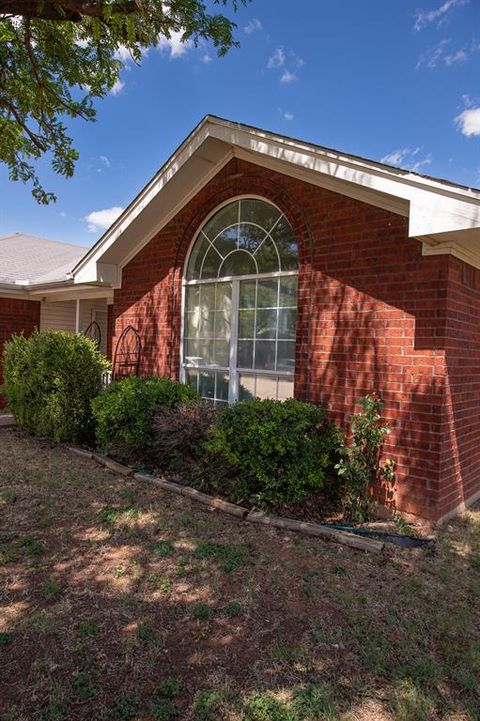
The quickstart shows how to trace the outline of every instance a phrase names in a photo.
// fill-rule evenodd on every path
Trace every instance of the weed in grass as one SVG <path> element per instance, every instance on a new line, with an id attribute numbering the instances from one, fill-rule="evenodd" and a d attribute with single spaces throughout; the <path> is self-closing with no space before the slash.
<path id="1" fill-rule="evenodd" d="M 143 621 L 138 624 L 137 633 L 138 638 L 142 641 L 147 642 L 152 641 L 154 633 L 152 627 Z"/>
<path id="2" fill-rule="evenodd" d="M 395 721 L 428 721 L 434 708 L 432 700 L 420 689 L 412 681 L 404 681 L 399 684 L 391 703 L 391 710 Z"/>
<path id="3" fill-rule="evenodd" d="M 3 544 L 0 550 L 0 566 L 6 565 L 12 563 L 16 561 L 18 557 L 18 555 L 15 549 L 12 545 Z"/>
<path id="4" fill-rule="evenodd" d="M 242 610 L 241 604 L 235 601 L 229 601 L 226 605 L 222 610 L 222 614 L 230 618 L 236 617 L 241 614 Z"/>
<path id="5" fill-rule="evenodd" d="M 79 672 L 74 678 L 73 684 L 76 695 L 80 701 L 86 701 L 96 696 L 99 691 L 99 687 L 91 682 L 89 674 L 85 672 Z"/>
<path id="6" fill-rule="evenodd" d="M 43 585 L 41 591 L 42 596 L 47 600 L 52 600 L 57 597 L 60 592 L 61 588 L 60 584 L 54 579 L 48 579 Z"/>
<path id="7" fill-rule="evenodd" d="M 44 553 L 44 549 L 43 544 L 32 536 L 24 536 L 20 541 L 20 545 L 26 555 L 31 557 L 38 556 Z"/>
<path id="8" fill-rule="evenodd" d="M 14 638 L 14 633 L 12 632 L 0 632 L 0 647 L 8 644 L 12 642 Z"/>
<path id="9" fill-rule="evenodd" d="M 284 662 L 291 664 L 298 663 L 301 659 L 303 653 L 303 649 L 299 646 L 290 646 L 286 644 L 280 639 L 276 639 L 273 645 L 273 653 L 275 657 Z"/>
<path id="10" fill-rule="evenodd" d="M 127 507 L 131 507 L 133 504 L 134 498 L 134 494 L 135 496 L 133 489 L 129 488 L 124 488 L 121 492 L 121 498 L 124 503 Z"/>
<path id="11" fill-rule="evenodd" d="M 175 554 L 175 549 L 171 541 L 167 540 L 162 540 L 155 543 L 152 549 L 154 554 L 160 557 L 169 557 Z"/>
<path id="12" fill-rule="evenodd" d="M 162 696 L 169 698 L 173 698 L 179 695 L 182 689 L 182 683 L 180 680 L 173 677 L 168 677 L 162 682 L 161 682 L 158 688 L 158 693 Z"/>
<path id="13" fill-rule="evenodd" d="M 116 721 L 127 721 L 135 717 L 141 711 L 141 705 L 137 695 L 130 693 L 120 693 L 114 705 L 108 711 L 107 717 Z"/>
<path id="14" fill-rule="evenodd" d="M 108 526 L 114 526 L 121 512 L 119 509 L 111 507 L 112 506 L 107 505 L 100 510 L 99 515 L 100 521 Z"/>
<path id="15" fill-rule="evenodd" d="M 415 537 L 417 534 L 414 528 L 401 516 L 397 515 L 394 519 L 395 528 L 397 534 L 406 536 Z"/>
<path id="16" fill-rule="evenodd" d="M 92 620 L 86 620 L 79 623 L 78 630 L 80 637 L 83 638 L 96 635 L 98 631 L 97 624 Z"/>
<path id="17" fill-rule="evenodd" d="M 294 715 L 286 705 L 275 698 L 271 693 L 264 692 L 262 693 L 256 693 L 249 697 L 244 704 L 243 711 L 242 721 L 295 721 Z"/>
<path id="18" fill-rule="evenodd" d="M 247 557 L 245 553 L 236 547 L 224 544 L 207 541 L 201 541 L 196 548 L 195 554 L 199 559 L 212 558 L 220 562 L 220 567 L 225 573 L 229 573 L 247 564 Z"/>
<path id="19" fill-rule="evenodd" d="M 153 718 L 157 721 L 173 721 L 178 718 L 179 712 L 176 706 L 168 699 L 159 699 L 154 705 L 151 710 Z"/>
<path id="20" fill-rule="evenodd" d="M 334 566 L 333 571 L 335 575 L 343 576 L 347 576 L 347 571 L 345 567 L 341 565 L 338 564 Z"/>
<path id="21" fill-rule="evenodd" d="M 55 698 L 53 698 L 45 709 L 43 709 L 41 713 L 41 717 L 42 721 L 61 721 L 68 718 L 68 711 L 66 706 L 62 700 Z"/>
<path id="22" fill-rule="evenodd" d="M 310 684 L 304 687 L 298 687 L 293 690 L 293 695 L 292 708 L 295 713 L 295 718 L 299 721 L 306 719 L 322 719 L 322 721 L 335 721 L 339 718 L 333 698 L 333 693 L 331 688 L 326 684 Z"/>
<path id="23" fill-rule="evenodd" d="M 17 500 L 17 496 L 15 492 L 15 491 L 8 489 L 4 491 L 0 494 L 0 499 L 6 503 L 13 503 Z"/>
<path id="24" fill-rule="evenodd" d="M 204 690 L 198 692 L 195 696 L 194 706 L 195 710 L 195 721 L 218 721 L 218 713 L 223 701 L 223 695 L 220 691 L 214 690 Z"/>
<path id="25" fill-rule="evenodd" d="M 212 609 L 207 605 L 203 603 L 197 603 L 192 606 L 191 611 L 192 618 L 198 621 L 205 621 L 211 618 L 212 614 Z"/>
<path id="26" fill-rule="evenodd" d="M 152 573 L 146 576 L 146 581 L 150 584 L 154 585 L 157 589 L 165 593 L 171 590 L 172 586 L 172 582 L 167 578 L 162 578 L 156 574 Z"/>
<path id="27" fill-rule="evenodd" d="M 402 679 L 408 680 L 416 684 L 422 685 L 428 685 L 433 683 L 440 677 L 440 670 L 439 666 L 435 660 L 431 658 L 425 658 L 417 661 L 415 664 L 402 667 L 399 674 Z"/>

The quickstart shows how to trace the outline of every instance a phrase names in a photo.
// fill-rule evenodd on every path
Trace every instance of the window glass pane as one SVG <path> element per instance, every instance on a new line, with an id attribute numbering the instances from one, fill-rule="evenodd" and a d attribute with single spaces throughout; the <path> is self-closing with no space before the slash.
<path id="1" fill-rule="evenodd" d="M 198 390 L 198 372 L 193 370 L 187 370 L 186 373 L 186 384 L 190 386 L 196 391 Z"/>
<path id="2" fill-rule="evenodd" d="M 215 395 L 216 399 L 224 401 L 228 401 L 229 385 L 229 375 L 224 373 L 216 373 L 216 391 Z"/>
<path id="3" fill-rule="evenodd" d="M 205 340 L 201 339 L 198 343 L 198 352 L 199 358 L 198 365 L 214 365 L 214 340 Z"/>
<path id="4" fill-rule="evenodd" d="M 215 340 L 215 364 L 224 367 L 229 365 L 229 341 Z"/>
<path id="5" fill-rule="evenodd" d="M 245 340 L 239 340 L 237 350 L 237 366 L 240 368 L 253 368 L 253 341 Z"/>
<path id="6" fill-rule="evenodd" d="M 296 327 L 296 308 L 281 308 L 279 311 L 278 336 L 279 339 L 295 339 Z"/>
<path id="7" fill-rule="evenodd" d="M 199 286 L 199 301 L 202 309 L 213 310 L 215 306 L 215 283 L 206 283 Z"/>
<path id="8" fill-rule="evenodd" d="M 278 383 L 278 387 L 277 396 L 278 400 L 284 400 L 293 397 L 294 393 L 294 384 L 293 380 L 289 379 L 285 379 L 279 378 Z"/>
<path id="9" fill-rule="evenodd" d="M 221 209 L 212 217 L 204 227 L 203 231 L 212 242 L 219 233 L 226 228 L 234 224 L 238 223 L 238 201 L 234 201 Z"/>
<path id="10" fill-rule="evenodd" d="M 238 228 L 238 224 L 235 225 L 222 231 L 217 237 L 214 244 L 219 253 L 224 257 L 237 248 Z"/>
<path id="11" fill-rule="evenodd" d="M 194 365 L 198 365 L 201 359 L 199 352 L 199 341 L 195 340 L 187 339 L 185 345 L 185 359 L 187 363 Z"/>
<path id="12" fill-rule="evenodd" d="M 297 307 L 297 276 L 280 277 L 280 292 L 279 305 L 284 306 Z"/>
<path id="13" fill-rule="evenodd" d="M 253 339 L 254 335 L 255 311 L 253 310 L 239 310 L 238 335 L 239 338 L 246 338 Z"/>
<path id="14" fill-rule="evenodd" d="M 266 230 L 269 231 L 281 215 L 279 210 L 269 203 L 258 199 L 243 199 L 240 201 L 241 207 L 240 217 L 242 222 L 252 222 L 256 223 Z"/>
<path id="15" fill-rule="evenodd" d="M 284 216 L 277 224 L 273 230 L 271 236 L 277 247 L 279 253 L 282 271 L 297 269 L 297 245 L 290 225 Z"/>
<path id="16" fill-rule="evenodd" d="M 270 239 L 267 238 L 255 254 L 255 258 L 258 266 L 258 273 L 269 273 L 278 272 L 280 269 L 279 260 L 276 248 Z"/>
<path id="17" fill-rule="evenodd" d="M 225 276 L 244 275 L 256 274 L 257 268 L 253 256 L 248 252 L 240 250 L 236 250 L 225 258 L 220 269 L 219 275 L 225 277 Z"/>
<path id="18" fill-rule="evenodd" d="M 231 312 L 231 300 L 232 286 L 231 282 L 225 282 L 216 284 L 216 309 L 219 310 L 225 311 L 229 313 Z"/>
<path id="19" fill-rule="evenodd" d="M 215 372 L 199 371 L 199 391 L 200 395 L 204 398 L 214 398 L 215 384 Z"/>
<path id="20" fill-rule="evenodd" d="M 258 281 L 258 292 L 257 307 L 261 308 L 270 307 L 277 307 L 278 293 L 278 279 L 273 279 L 271 280 L 262 280 Z"/>
<path id="21" fill-rule="evenodd" d="M 258 339 L 268 339 L 276 337 L 277 315 L 277 309 L 271 309 L 265 310 L 260 308 L 257 312 L 256 337 Z"/>
<path id="22" fill-rule="evenodd" d="M 261 370 L 275 370 L 275 341 L 260 340 L 255 342 L 255 368 Z"/>
<path id="23" fill-rule="evenodd" d="M 238 228 L 239 231 L 238 236 L 238 246 L 240 249 L 244 249 L 252 253 L 254 253 L 265 238 L 266 234 L 265 230 L 255 225 L 242 223 Z"/>
<path id="24" fill-rule="evenodd" d="M 198 279 L 200 276 L 201 265 L 205 255 L 211 246 L 203 235 L 200 235 L 195 244 L 190 255 L 187 274 L 187 279 Z"/>
<path id="25" fill-rule="evenodd" d="M 239 379 L 239 400 L 251 400 L 256 397 L 255 392 L 255 376 L 252 375 L 240 374 Z"/>
<path id="26" fill-rule="evenodd" d="M 188 312 L 186 313 L 185 332 L 185 337 L 190 338 L 194 338 L 198 336 L 200 316 L 198 307 L 196 311 Z"/>
<path id="27" fill-rule="evenodd" d="M 217 277 L 219 268 L 222 261 L 222 259 L 214 248 L 210 247 L 206 254 L 201 272 L 201 279 Z"/>
<path id="28" fill-rule="evenodd" d="M 231 326 L 230 315 L 222 311 L 218 312 L 218 310 L 215 314 L 215 338 L 229 340 L 230 336 Z"/>
<path id="29" fill-rule="evenodd" d="M 213 311 L 205 308 L 202 308 L 200 320 L 199 333 L 199 337 L 203 339 L 208 339 L 214 337 L 214 327 L 215 315 Z"/>
<path id="30" fill-rule="evenodd" d="M 277 358 L 277 370 L 293 372 L 295 364 L 295 341 L 278 341 Z"/>
<path id="31" fill-rule="evenodd" d="M 256 281 L 252 281 L 240 281 L 240 291 L 239 306 L 241 309 L 246 308 L 255 308 L 256 288 Z"/>
<path id="32" fill-rule="evenodd" d="M 276 399 L 277 395 L 277 378 L 268 376 L 258 375 L 256 385 L 256 396 L 262 399 L 269 398 Z"/>
<path id="33" fill-rule="evenodd" d="M 200 289 L 198 285 L 191 286 L 186 286 L 186 310 L 191 311 L 197 309 L 199 302 Z"/>

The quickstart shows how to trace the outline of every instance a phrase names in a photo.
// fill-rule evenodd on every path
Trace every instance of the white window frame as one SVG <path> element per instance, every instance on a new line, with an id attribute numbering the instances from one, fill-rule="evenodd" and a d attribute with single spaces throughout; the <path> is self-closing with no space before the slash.
<path id="1" fill-rule="evenodd" d="M 224 207 L 230 204 L 243 199 L 264 201 L 268 203 L 277 209 L 283 216 L 285 212 L 269 199 L 260 195 L 250 194 L 242 194 L 230 198 L 217 206 L 204 218 L 194 234 L 185 259 L 182 276 L 181 303 L 180 352 L 180 381 L 185 383 L 187 371 L 191 370 L 229 373 L 229 387 L 228 404 L 238 401 L 239 389 L 239 378 L 240 374 L 253 376 L 264 375 L 272 378 L 294 380 L 295 368 L 291 371 L 272 371 L 267 369 L 241 368 L 237 366 L 239 306 L 239 294 L 240 282 L 244 280 L 258 280 L 294 276 L 298 277 L 299 273 L 298 269 L 287 271 L 276 271 L 268 273 L 259 273 L 202 279 L 187 280 L 187 272 L 191 254 L 204 228 L 210 219 Z M 197 286 L 203 284 L 223 283 L 230 282 L 232 286 L 232 297 L 230 351 L 229 366 L 201 366 L 187 365 L 184 358 L 185 338 L 186 291 L 189 286 Z"/>

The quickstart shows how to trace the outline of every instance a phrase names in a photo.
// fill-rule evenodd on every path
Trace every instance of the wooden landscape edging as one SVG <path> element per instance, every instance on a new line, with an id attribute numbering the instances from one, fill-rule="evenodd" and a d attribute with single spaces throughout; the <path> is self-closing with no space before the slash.
<path id="1" fill-rule="evenodd" d="M 77 446 L 66 446 L 66 449 L 82 458 L 92 459 L 109 470 L 127 477 L 132 476 L 135 480 L 149 483 L 169 492 L 187 497 L 211 508 L 234 516 L 244 521 L 270 526 L 288 531 L 298 532 L 348 546 L 355 549 L 370 552 L 381 553 L 386 545 L 381 541 L 375 539 L 367 538 L 319 524 L 281 517 L 257 511 L 251 511 L 241 506 L 207 494 L 190 487 L 144 472 L 135 472 L 129 467 L 106 456 L 91 452 Z"/>

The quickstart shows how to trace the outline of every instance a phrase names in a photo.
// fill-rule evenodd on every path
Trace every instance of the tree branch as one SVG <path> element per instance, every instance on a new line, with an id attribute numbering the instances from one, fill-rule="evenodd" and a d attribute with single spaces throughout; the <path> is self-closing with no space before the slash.
<path id="1" fill-rule="evenodd" d="M 0 16 L 11 15 L 62 22 L 80 22 L 84 16 L 102 19 L 106 4 L 103 0 L 88 0 L 84 2 L 72 0 L 65 0 L 58 3 L 54 2 L 47 2 L 41 3 L 36 0 L 0 0 Z M 140 3 L 136 0 L 122 0 L 108 7 L 114 12 L 127 15 L 140 11 Z"/>

